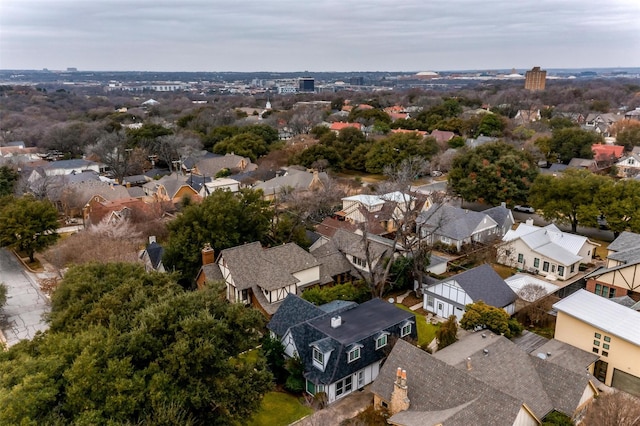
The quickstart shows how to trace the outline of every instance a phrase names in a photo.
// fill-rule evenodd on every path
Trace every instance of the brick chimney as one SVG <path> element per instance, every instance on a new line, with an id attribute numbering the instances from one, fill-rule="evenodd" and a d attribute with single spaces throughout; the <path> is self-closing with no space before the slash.
<path id="1" fill-rule="evenodd" d="M 202 265 L 205 265 L 210 264 L 215 262 L 215 252 L 213 248 L 211 247 L 210 243 L 206 243 L 201 251 L 202 257 Z"/>
<path id="2" fill-rule="evenodd" d="M 407 383 L 407 374 L 405 369 L 397 368 L 396 379 L 394 383 L 394 388 L 391 397 L 389 408 L 390 415 L 393 415 L 399 412 L 404 411 L 408 409 L 410 405 L 410 401 L 408 397 L 407 390 L 408 392 Z"/>

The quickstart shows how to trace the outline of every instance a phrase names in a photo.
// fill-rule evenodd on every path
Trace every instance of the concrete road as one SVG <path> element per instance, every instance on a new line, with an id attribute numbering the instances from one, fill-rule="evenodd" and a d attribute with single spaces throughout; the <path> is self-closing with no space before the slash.
<path id="1" fill-rule="evenodd" d="M 7 302 L 3 309 L 0 309 L 0 327 L 8 348 L 23 339 L 31 339 L 37 331 L 45 331 L 49 326 L 42 317 L 51 310 L 48 300 L 41 292 L 34 276 L 25 270 L 23 266 L 14 255 L 5 249 L 0 249 L 0 281 L 8 287 Z"/>

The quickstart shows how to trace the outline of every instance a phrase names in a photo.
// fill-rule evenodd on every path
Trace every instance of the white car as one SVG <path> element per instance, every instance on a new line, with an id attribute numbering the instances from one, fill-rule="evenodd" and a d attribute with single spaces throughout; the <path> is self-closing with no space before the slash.
<path id="1" fill-rule="evenodd" d="M 535 209 L 533 207 L 524 205 L 515 205 L 513 209 L 514 211 L 532 214 L 535 213 Z"/>

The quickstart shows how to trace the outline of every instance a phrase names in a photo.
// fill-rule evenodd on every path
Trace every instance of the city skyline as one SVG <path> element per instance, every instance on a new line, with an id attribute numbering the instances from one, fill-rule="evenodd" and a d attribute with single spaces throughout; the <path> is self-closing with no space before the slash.
<path id="1" fill-rule="evenodd" d="M 380 0 L 348 4 L 344 1 L 322 0 L 310 3 L 287 0 L 233 2 L 193 0 L 182 1 L 100 0 L 89 2 L 74 0 L 5 0 L 0 7 L 0 69 L 63 69 L 74 67 L 80 70 L 231 71 L 404 71 L 530 68 L 539 65 L 545 69 L 564 68 L 640 67 L 640 57 L 631 53 L 640 51 L 640 3 L 634 0 L 613 0 L 606 5 L 590 0 L 580 2 L 573 0 L 524 0 L 520 2 L 456 0 L 442 4 L 412 0 L 394 1 Z"/>

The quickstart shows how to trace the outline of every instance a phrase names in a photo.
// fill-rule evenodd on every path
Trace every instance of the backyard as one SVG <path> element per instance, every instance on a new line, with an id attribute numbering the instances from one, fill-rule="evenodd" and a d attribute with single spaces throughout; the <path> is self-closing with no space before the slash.
<path id="1" fill-rule="evenodd" d="M 435 338 L 435 334 L 440 325 L 427 323 L 425 315 L 422 313 L 422 309 L 419 309 L 420 312 L 413 311 L 408 307 L 401 303 L 397 303 L 396 306 L 402 309 L 416 314 L 416 322 L 418 337 L 418 343 L 421 347 L 425 347 Z"/>
<path id="2" fill-rule="evenodd" d="M 247 424 L 251 426 L 271 425 L 272 426 L 285 426 L 312 413 L 313 409 L 307 406 L 302 405 L 299 398 L 287 393 L 273 391 L 266 394 L 262 401 L 260 409 L 251 419 Z"/>

